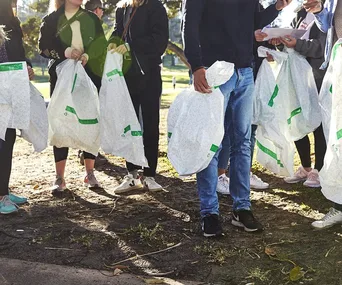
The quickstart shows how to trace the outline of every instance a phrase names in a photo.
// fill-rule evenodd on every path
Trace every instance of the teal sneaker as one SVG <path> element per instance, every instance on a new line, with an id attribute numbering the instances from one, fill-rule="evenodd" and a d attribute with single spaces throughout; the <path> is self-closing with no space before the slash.
<path id="1" fill-rule="evenodd" d="M 0 214 L 10 214 L 18 211 L 18 209 L 16 205 L 11 201 L 8 195 L 5 195 L 0 201 Z"/>
<path id="2" fill-rule="evenodd" d="M 27 203 L 28 201 L 28 199 L 24 197 L 17 196 L 13 194 L 10 193 L 9 196 L 10 201 L 17 205 L 21 205 Z"/>

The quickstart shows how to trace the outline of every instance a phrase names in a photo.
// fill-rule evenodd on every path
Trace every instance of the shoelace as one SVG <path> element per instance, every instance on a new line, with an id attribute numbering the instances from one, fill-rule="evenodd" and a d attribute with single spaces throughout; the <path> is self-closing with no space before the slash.
<path id="1" fill-rule="evenodd" d="M 337 209 L 331 208 L 327 214 L 320 220 L 322 221 L 326 221 L 331 218 L 335 216 L 341 212 L 336 210 Z"/>

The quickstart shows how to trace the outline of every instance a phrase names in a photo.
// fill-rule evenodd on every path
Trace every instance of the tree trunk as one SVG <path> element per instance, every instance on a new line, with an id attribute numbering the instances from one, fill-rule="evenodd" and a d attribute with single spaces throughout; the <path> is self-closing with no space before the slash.
<path id="1" fill-rule="evenodd" d="M 175 44 L 170 41 L 169 40 L 167 49 L 171 51 L 176 54 L 179 58 L 189 69 L 191 68 L 190 65 L 187 60 L 182 49 Z"/>

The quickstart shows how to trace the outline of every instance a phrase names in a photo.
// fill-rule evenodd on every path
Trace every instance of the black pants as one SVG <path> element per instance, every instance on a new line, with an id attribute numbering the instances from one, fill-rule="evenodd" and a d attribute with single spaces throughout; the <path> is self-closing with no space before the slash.
<path id="1" fill-rule="evenodd" d="M 139 119 L 140 108 L 141 108 L 143 124 L 143 139 L 145 154 L 150 168 L 144 168 L 144 176 L 153 177 L 156 175 L 156 171 L 158 158 L 159 134 L 160 106 L 160 99 L 162 91 L 162 84 L 160 67 L 158 65 L 145 75 L 129 76 L 125 77 L 135 110 Z M 126 162 L 128 172 L 140 169 L 142 167 Z"/>
<path id="2" fill-rule="evenodd" d="M 319 171 L 322 169 L 324 161 L 324 157 L 326 152 L 326 141 L 325 139 L 323 129 L 321 124 L 314 132 L 315 161 L 315 167 L 313 167 Z M 304 138 L 300 140 L 295 142 L 301 161 L 303 167 L 311 167 L 311 160 L 310 141 L 308 136 L 305 136 Z"/>
<path id="3" fill-rule="evenodd" d="M 5 141 L 4 141 L 0 139 L 0 196 L 3 196 L 8 195 L 9 183 L 11 172 L 12 167 L 12 163 L 13 149 L 16 137 L 16 130 L 14 129 L 7 129 L 5 139 Z"/>
<path id="4" fill-rule="evenodd" d="M 54 146 L 53 149 L 55 161 L 55 163 L 62 161 L 67 159 L 68 155 L 68 150 L 70 150 L 66 147 L 60 148 L 58 148 Z M 95 156 L 92 154 L 86 152 L 82 152 L 84 153 L 84 159 L 90 159 L 95 160 Z"/>

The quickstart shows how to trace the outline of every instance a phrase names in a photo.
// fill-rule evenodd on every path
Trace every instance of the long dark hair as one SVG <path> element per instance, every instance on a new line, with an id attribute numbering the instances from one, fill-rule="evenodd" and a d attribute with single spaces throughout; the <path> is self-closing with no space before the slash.
<path id="1" fill-rule="evenodd" d="M 0 0 L 0 24 L 5 24 L 5 25 L 12 22 L 15 18 L 12 8 L 12 0 Z"/>

